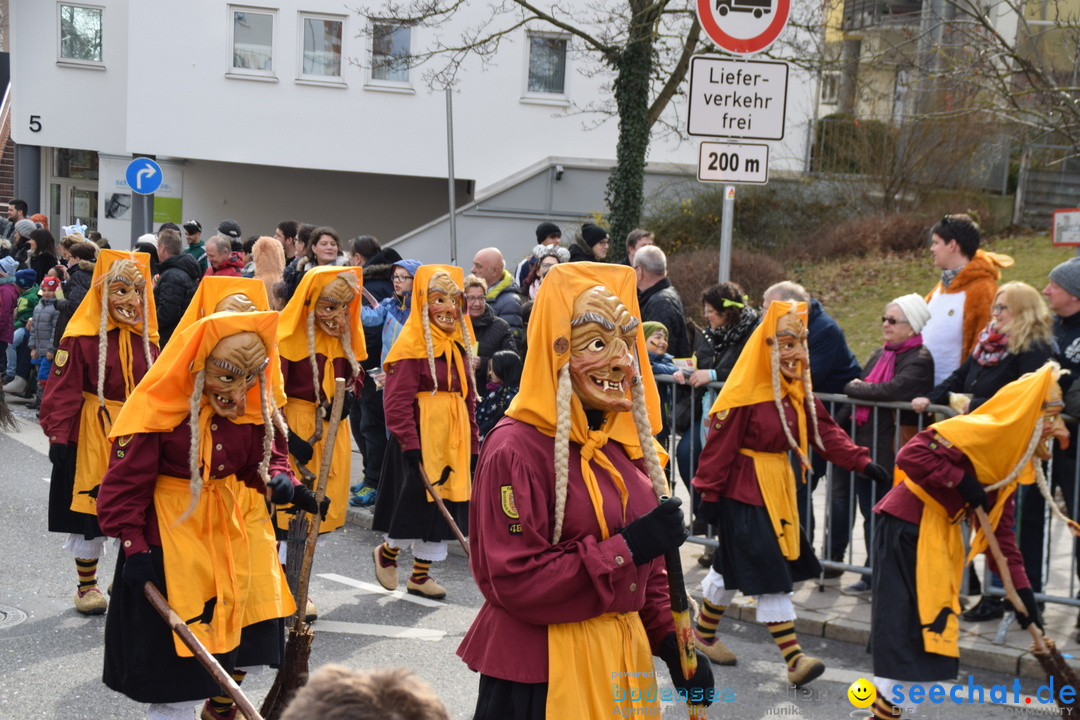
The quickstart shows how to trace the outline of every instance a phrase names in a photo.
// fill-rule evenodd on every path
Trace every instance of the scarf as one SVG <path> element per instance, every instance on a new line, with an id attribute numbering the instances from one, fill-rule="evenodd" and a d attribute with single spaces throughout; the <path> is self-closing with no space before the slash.
<path id="1" fill-rule="evenodd" d="M 513 283 L 513 277 L 509 272 L 504 269 L 503 274 L 501 279 L 489 289 L 486 295 L 486 300 L 491 301 L 495 300 L 501 293 Z"/>
<path id="2" fill-rule="evenodd" d="M 995 366 L 1008 352 L 1008 334 L 992 331 L 989 325 L 981 332 L 972 354 L 977 363 L 983 366 Z"/>
<path id="3" fill-rule="evenodd" d="M 897 354 L 919 347 L 923 344 L 921 333 L 916 335 L 900 343 L 884 343 L 882 354 L 870 372 L 863 380 L 868 383 L 883 383 L 892 380 L 895 374 L 895 366 Z M 855 413 L 856 424 L 861 425 L 869 419 L 871 411 L 870 406 L 857 406 Z"/>
<path id="4" fill-rule="evenodd" d="M 941 284 L 943 288 L 948 288 L 952 280 L 956 278 L 966 265 L 957 268 L 941 271 Z"/>
<path id="5" fill-rule="evenodd" d="M 738 318 L 735 323 L 717 328 L 707 328 L 702 331 L 702 335 L 717 354 L 727 348 L 741 343 L 756 327 L 760 318 L 760 314 L 749 306 L 742 309 Z"/>

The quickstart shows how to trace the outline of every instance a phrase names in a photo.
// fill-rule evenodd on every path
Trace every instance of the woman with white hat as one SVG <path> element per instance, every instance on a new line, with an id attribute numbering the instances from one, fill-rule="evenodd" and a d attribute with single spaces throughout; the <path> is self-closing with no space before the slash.
<path id="1" fill-rule="evenodd" d="M 866 363 L 861 377 L 852 380 L 844 387 L 844 393 L 855 400 L 907 402 L 933 387 L 934 363 L 920 333 L 930 314 L 927 302 L 918 294 L 908 294 L 897 298 L 887 304 L 881 318 L 883 345 L 872 354 Z M 875 461 L 891 474 L 897 449 L 916 430 L 917 418 L 913 412 L 877 409 L 877 419 L 873 419 L 874 408 L 848 405 L 837 414 L 836 420 L 850 430 L 851 415 L 854 414 L 854 437 L 857 444 L 873 448 Z M 854 517 L 851 508 L 852 473 L 834 465 L 830 493 L 832 523 L 829 529 L 829 555 L 834 560 L 842 560 L 848 544 Z M 871 519 L 873 506 L 891 487 L 890 481 L 876 482 L 860 474 L 854 473 L 854 490 L 863 519 L 868 561 L 870 552 L 872 533 Z M 856 583 L 843 589 L 846 593 L 860 593 L 870 591 L 870 575 L 865 575 Z M 904 428 L 912 428 L 909 435 Z"/>

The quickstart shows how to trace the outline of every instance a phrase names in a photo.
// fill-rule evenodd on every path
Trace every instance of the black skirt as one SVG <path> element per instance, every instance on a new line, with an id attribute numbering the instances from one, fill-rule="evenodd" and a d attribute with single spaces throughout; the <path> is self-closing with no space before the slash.
<path id="1" fill-rule="evenodd" d="M 51 473 L 48 512 L 48 530 L 51 532 L 82 535 L 87 540 L 104 536 L 99 527 L 96 516 L 70 510 L 74 491 L 76 445 L 71 443 L 69 456 L 64 462 L 54 464 Z"/>
<path id="2" fill-rule="evenodd" d="M 106 619 L 103 681 L 108 687 L 142 703 L 166 703 L 201 700 L 225 692 L 195 657 L 180 657 L 176 653 L 171 629 L 145 597 L 122 578 L 125 556 L 120 553 L 113 579 L 113 591 Z M 283 637 L 281 620 L 274 619 L 254 624 L 243 629 L 239 648 L 214 656 L 228 672 L 237 667 L 281 663 Z M 158 577 L 164 577 L 161 547 L 151 546 L 151 553 Z M 163 595 L 167 595 L 167 587 L 159 587 Z"/>
<path id="3" fill-rule="evenodd" d="M 918 525 L 881 512 L 876 518 L 873 542 L 875 558 L 872 586 L 871 628 L 869 649 L 873 656 L 874 675 L 902 681 L 917 682 L 952 680 L 958 675 L 959 659 L 925 651 L 918 612 L 916 585 L 916 550 L 919 532 Z"/>
<path id="4" fill-rule="evenodd" d="M 421 479 L 413 473 L 405 459 L 398 440 L 391 436 L 387 443 L 373 518 L 373 530 L 387 533 L 392 539 L 418 539 L 429 542 L 452 540 L 455 536 L 434 502 L 429 501 L 426 490 Z M 457 502 L 443 501 L 464 535 L 468 535 L 468 502 Z"/>
<path id="5" fill-rule="evenodd" d="M 521 683 L 481 674 L 477 704 L 473 720 L 546 720 L 546 699 L 549 683 Z"/>
<path id="6" fill-rule="evenodd" d="M 723 576 L 725 588 L 739 590 L 745 595 L 760 595 L 792 592 L 793 583 L 819 576 L 821 567 L 804 532 L 800 531 L 800 556 L 791 562 L 785 558 L 775 537 L 766 507 L 746 504 L 729 498 L 720 498 L 719 546 L 714 555 L 713 568 Z"/>

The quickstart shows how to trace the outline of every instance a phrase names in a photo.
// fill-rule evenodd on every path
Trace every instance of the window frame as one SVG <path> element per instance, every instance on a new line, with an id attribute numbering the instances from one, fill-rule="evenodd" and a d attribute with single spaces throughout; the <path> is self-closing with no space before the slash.
<path id="1" fill-rule="evenodd" d="M 348 37 L 348 16 L 308 11 L 299 11 L 297 26 L 297 63 L 296 82 L 300 84 L 340 87 L 347 87 L 347 83 L 344 78 L 347 54 L 345 50 L 345 44 Z M 334 76 L 304 73 L 305 45 L 305 27 L 308 19 L 337 22 L 341 24 L 341 46 L 339 54 L 339 74 Z"/>
<path id="2" fill-rule="evenodd" d="M 375 26 L 386 25 L 404 28 L 409 31 L 409 52 L 411 56 L 416 39 L 416 26 L 389 18 L 369 18 L 369 29 L 370 41 L 367 48 L 369 60 L 365 85 L 367 89 L 382 91 L 415 94 L 413 67 L 410 62 L 408 79 L 404 81 L 375 78 Z"/>
<path id="3" fill-rule="evenodd" d="M 834 106 L 839 104 L 840 87 L 842 82 L 842 77 L 840 71 L 825 71 L 822 73 L 820 97 L 819 98 L 822 105 Z"/>
<path id="4" fill-rule="evenodd" d="M 275 64 L 278 53 L 277 31 L 278 27 L 278 10 L 274 8 L 237 4 L 226 4 L 227 64 L 226 78 L 271 82 L 277 82 L 278 78 L 275 71 Z M 270 70 L 251 68 L 238 68 L 234 64 L 236 42 L 235 35 L 235 15 L 238 11 L 271 16 L 270 57 Z"/>
<path id="5" fill-rule="evenodd" d="M 522 71 L 521 102 L 525 103 L 566 107 L 570 105 L 570 88 L 572 72 L 571 55 L 571 36 L 566 33 L 547 31 L 526 30 L 524 46 L 524 59 Z M 549 93 L 529 90 L 529 75 L 531 59 L 532 39 L 537 37 L 541 38 L 556 39 L 565 41 L 563 89 L 562 93 Z"/>
<path id="6" fill-rule="evenodd" d="M 57 56 L 56 64 L 62 66 L 101 70 L 105 70 L 106 44 L 105 20 L 106 10 L 105 6 L 82 2 L 76 2 L 69 0 L 58 0 L 56 20 Z M 62 14 L 65 7 L 79 8 L 99 11 L 100 17 L 101 53 L 101 60 L 89 60 L 63 57 L 63 41 Z"/>

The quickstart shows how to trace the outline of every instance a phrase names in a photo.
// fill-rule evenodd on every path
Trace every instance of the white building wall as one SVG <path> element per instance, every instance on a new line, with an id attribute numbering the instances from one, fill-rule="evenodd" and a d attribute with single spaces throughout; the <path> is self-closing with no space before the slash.
<path id="1" fill-rule="evenodd" d="M 400 235 L 443 214 L 447 205 L 445 185 L 433 180 L 447 177 L 445 95 L 424 86 L 421 68 L 412 70 L 412 89 L 406 93 L 371 88 L 367 69 L 345 63 L 342 86 L 311 85 L 299 80 L 300 11 L 345 16 L 343 56 L 370 63 L 370 39 L 365 32 L 367 21 L 338 0 L 261 2 L 253 9 L 275 8 L 274 81 L 229 78 L 231 7 L 221 0 L 87 0 L 104 8 L 104 70 L 66 67 L 57 64 L 57 3 L 53 0 L 13 0 L 14 140 L 23 144 L 96 150 L 113 155 L 149 154 L 175 159 L 184 166 L 183 215 L 211 223 L 228 216 L 265 229 L 285 217 L 318 222 L 331 219 L 345 235 L 366 232 Z M 615 156 L 617 124 L 613 118 L 595 127 L 596 115 L 567 114 L 567 108 L 523 101 L 527 34 L 521 28 L 505 42 L 494 62 L 483 68 L 476 59 L 466 61 L 453 96 L 456 177 L 470 181 L 478 193 L 552 156 L 611 162 Z M 817 83 L 793 67 L 789 86 L 786 139 L 772 144 L 770 170 L 802 170 Z M 568 63 L 568 94 L 579 106 L 609 95 L 610 75 L 584 72 L 571 53 Z M 696 166 L 698 140 L 656 136 L 648 161 Z M 481 20 L 487 10 L 478 3 L 455 21 L 458 27 Z M 413 50 L 429 43 L 433 29 L 414 28 Z M 669 117 L 685 127 L 685 105 L 678 98 Z M 41 132 L 29 131 L 28 116 L 41 116 Z M 439 29 L 445 37 L 456 37 L 454 26 Z M 407 178 L 427 178 L 433 181 L 410 186 Z M 416 212 L 395 214 L 415 200 Z M 342 187 L 350 176 L 357 180 L 350 192 Z M 282 169 L 260 173 L 258 166 Z"/>

